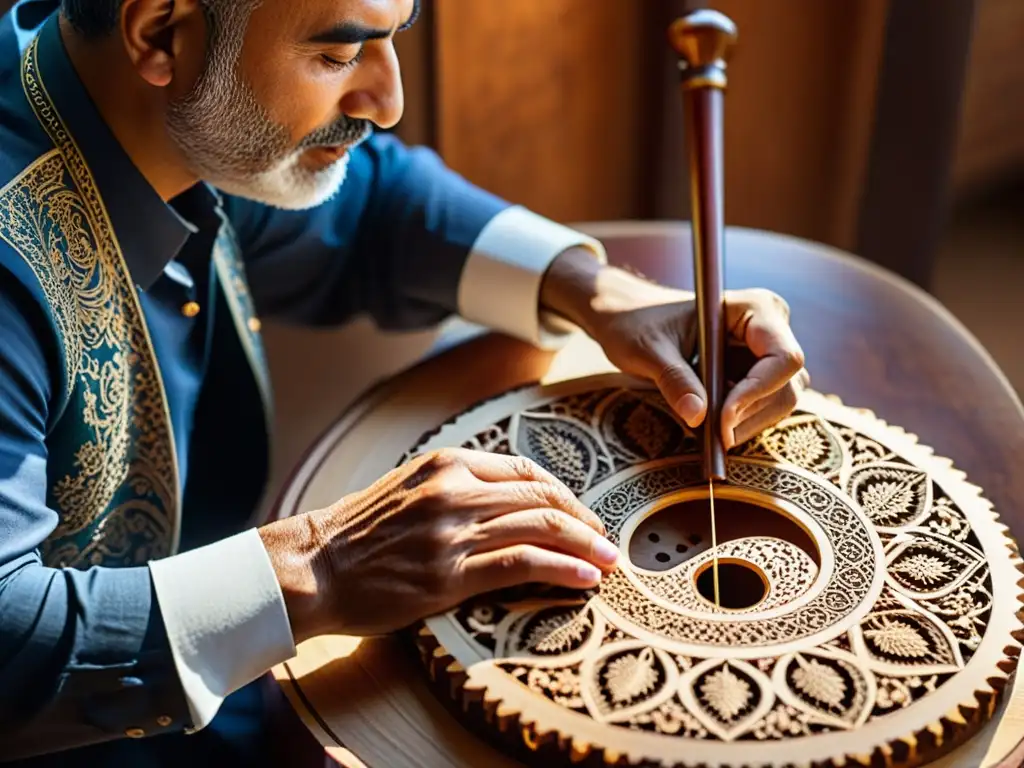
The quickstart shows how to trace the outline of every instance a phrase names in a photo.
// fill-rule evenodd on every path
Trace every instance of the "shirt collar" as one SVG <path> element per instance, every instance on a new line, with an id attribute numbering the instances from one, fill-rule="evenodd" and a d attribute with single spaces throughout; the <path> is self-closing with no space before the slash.
<path id="1" fill-rule="evenodd" d="M 148 289 L 178 253 L 189 237 L 219 219 L 215 214 L 217 196 L 205 183 L 197 184 L 174 201 L 176 207 L 189 211 L 190 222 L 159 196 L 123 149 L 95 106 L 73 66 L 61 37 L 57 13 L 53 13 L 42 26 L 39 33 L 38 54 L 40 74 L 50 99 L 85 159 L 107 210 L 132 280 L 143 290 Z"/>

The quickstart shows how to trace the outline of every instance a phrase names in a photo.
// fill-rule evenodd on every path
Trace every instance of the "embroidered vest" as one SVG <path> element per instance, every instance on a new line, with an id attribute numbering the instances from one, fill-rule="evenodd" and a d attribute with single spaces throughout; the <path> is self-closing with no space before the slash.
<path id="1" fill-rule="evenodd" d="M 38 67 L 38 38 L 26 50 L 22 63 L 22 85 L 32 109 L 54 145 L 0 191 L 0 236 L 21 256 L 21 263 L 6 265 L 28 287 L 49 318 L 60 349 L 61 376 L 53 398 L 50 430 L 47 441 L 48 505 L 60 515 L 58 525 L 41 549 L 45 564 L 57 567 L 122 566 L 139 565 L 177 552 L 181 533 L 182 492 L 166 394 L 140 303 L 109 216 L 85 160 L 48 95 Z M 264 441 L 270 420 L 271 397 L 265 356 L 237 242 L 229 223 L 224 219 L 213 253 L 221 302 L 229 310 L 233 328 L 220 335 L 242 349 L 263 406 L 262 412 L 244 419 Z"/>

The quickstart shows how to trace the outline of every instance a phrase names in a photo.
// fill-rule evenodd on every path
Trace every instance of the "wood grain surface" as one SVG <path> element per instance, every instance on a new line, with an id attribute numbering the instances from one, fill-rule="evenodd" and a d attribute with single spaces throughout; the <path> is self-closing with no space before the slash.
<path id="1" fill-rule="evenodd" d="M 1024 448 L 1024 409 L 1008 383 L 984 350 L 950 314 L 925 293 L 860 260 L 813 243 L 751 230 L 729 229 L 726 238 L 726 287 L 767 287 L 780 293 L 792 307 L 792 323 L 805 351 L 814 389 L 840 396 L 848 405 L 867 407 L 888 422 L 907 429 L 967 473 L 968 480 L 980 486 L 1018 538 L 1024 530 L 1024 474 L 1017 471 Z M 527 382 L 556 380 L 610 370 L 608 362 L 588 339 L 577 338 L 558 354 L 543 353 L 503 337 L 484 336 L 431 359 L 375 389 L 339 418 L 313 447 L 280 498 L 275 514 L 288 515 L 316 508 L 372 482 L 386 467 L 388 457 L 473 403 Z M 325 637 L 303 645 L 297 658 L 275 669 L 275 676 L 313 735 L 345 764 L 371 767 L 511 765 L 509 761 L 466 732 L 428 690 L 415 661 L 397 640 Z M 690 231 L 684 224 L 609 223 L 582 227 L 605 242 L 613 263 L 627 264 L 662 282 L 689 288 L 691 272 Z M 994 726 L 938 766 L 980 765 L 991 742 L 1006 754 L 1015 744 L 1013 729 L 999 733 Z M 1007 722 L 1019 722 L 1024 696 L 1017 694 L 1008 707 Z"/>

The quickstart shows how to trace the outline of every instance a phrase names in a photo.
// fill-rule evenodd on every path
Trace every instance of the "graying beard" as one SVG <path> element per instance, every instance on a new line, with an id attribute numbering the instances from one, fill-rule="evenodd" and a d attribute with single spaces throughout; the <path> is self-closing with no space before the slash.
<path id="1" fill-rule="evenodd" d="M 237 72 L 247 26 L 250 17 L 263 0 L 203 0 L 202 5 L 210 32 L 207 48 L 207 60 L 203 71 L 190 93 L 168 106 L 168 130 L 177 139 L 186 155 L 206 173 L 231 177 L 258 173 L 272 166 L 289 152 L 289 138 L 285 129 L 275 123 Z"/>

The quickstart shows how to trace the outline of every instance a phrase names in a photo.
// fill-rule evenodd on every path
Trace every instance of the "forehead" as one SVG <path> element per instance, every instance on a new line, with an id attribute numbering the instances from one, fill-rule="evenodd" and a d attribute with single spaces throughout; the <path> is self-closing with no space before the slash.
<path id="1" fill-rule="evenodd" d="M 272 38 L 285 39 L 300 42 L 342 24 L 354 24 L 376 30 L 397 30 L 410 19 L 418 8 L 419 0 L 262 0 L 251 17 L 249 33 L 264 39 Z"/>

